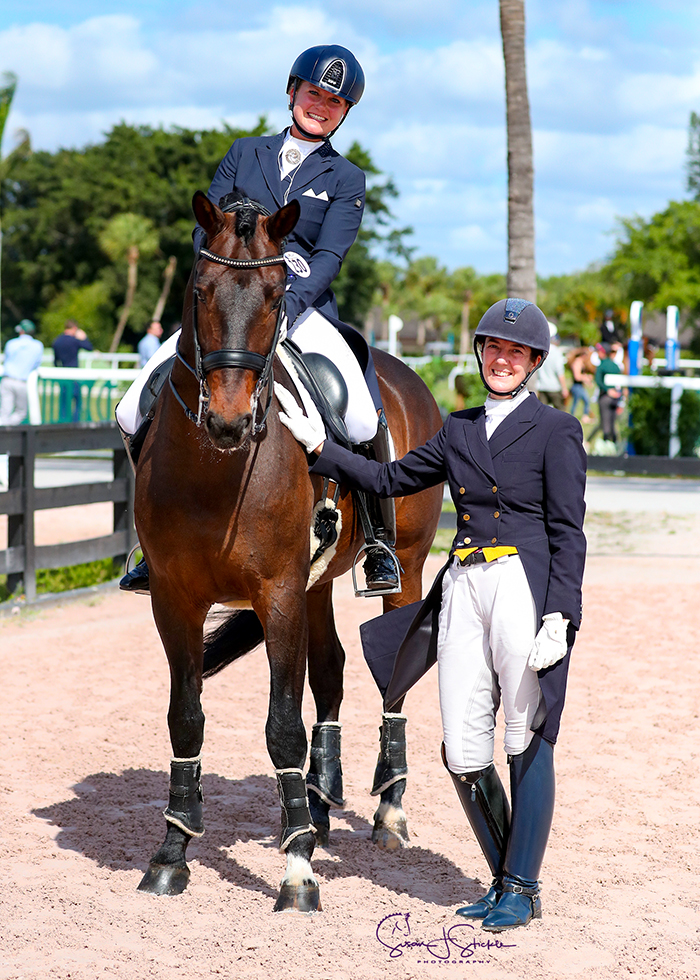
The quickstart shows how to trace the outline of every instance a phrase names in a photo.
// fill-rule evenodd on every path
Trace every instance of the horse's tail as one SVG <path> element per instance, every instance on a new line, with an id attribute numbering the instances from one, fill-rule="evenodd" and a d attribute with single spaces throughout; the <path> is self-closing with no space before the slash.
<path id="1" fill-rule="evenodd" d="M 247 609 L 224 614 L 223 620 L 205 637 L 204 646 L 203 677 L 206 678 L 214 675 L 236 660 L 255 649 L 264 639 L 264 631 L 261 623 L 254 611 Z"/>

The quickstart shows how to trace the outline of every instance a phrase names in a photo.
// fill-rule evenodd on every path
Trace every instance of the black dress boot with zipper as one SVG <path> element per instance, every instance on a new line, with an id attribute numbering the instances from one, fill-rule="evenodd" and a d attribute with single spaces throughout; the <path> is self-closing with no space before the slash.
<path id="1" fill-rule="evenodd" d="M 492 764 L 482 770 L 458 774 L 453 773 L 448 769 L 465 813 L 483 853 L 493 877 L 491 885 L 487 893 L 475 903 L 457 909 L 456 914 L 469 919 L 483 919 L 495 908 L 502 894 L 503 886 L 503 864 L 509 834 L 510 818 L 510 808 L 505 791 L 494 765 Z M 443 761 L 446 765 L 444 746 L 442 747 Z"/>

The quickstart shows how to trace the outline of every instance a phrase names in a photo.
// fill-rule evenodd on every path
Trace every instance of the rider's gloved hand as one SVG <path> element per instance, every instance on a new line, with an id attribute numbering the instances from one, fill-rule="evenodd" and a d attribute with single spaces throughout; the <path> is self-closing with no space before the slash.
<path id="1" fill-rule="evenodd" d="M 536 636 L 528 661 L 528 665 L 534 672 L 551 666 L 561 660 L 566 654 L 568 648 L 567 641 L 567 628 L 570 620 L 563 618 L 560 612 L 543 615 L 543 624 Z"/>
<path id="2" fill-rule="evenodd" d="M 279 414 L 280 421 L 310 453 L 319 448 L 326 438 L 326 433 L 323 421 L 311 398 L 303 391 L 301 395 L 306 413 L 305 416 L 293 395 L 279 383 L 275 382 L 274 387 L 275 393 L 282 409 Z"/>

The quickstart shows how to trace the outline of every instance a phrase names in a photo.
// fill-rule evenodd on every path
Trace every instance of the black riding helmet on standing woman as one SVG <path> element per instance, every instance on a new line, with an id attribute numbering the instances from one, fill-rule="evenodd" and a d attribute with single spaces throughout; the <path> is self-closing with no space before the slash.
<path id="1" fill-rule="evenodd" d="M 532 302 L 517 298 L 509 298 L 497 302 L 488 309 L 481 319 L 474 334 L 473 345 L 483 384 L 491 394 L 500 396 L 501 392 L 493 391 L 484 378 L 482 358 L 483 344 L 488 337 L 504 340 L 529 347 L 532 351 L 533 359 L 539 355 L 541 359 L 529 372 L 523 381 L 509 394 L 513 398 L 524 388 L 528 380 L 546 359 L 550 348 L 550 333 L 548 321 L 540 309 Z"/>
<path id="2" fill-rule="evenodd" d="M 359 102 L 365 87 L 364 73 L 358 61 L 350 51 L 342 46 L 334 44 L 312 46 L 298 56 L 291 68 L 287 85 L 287 92 L 290 96 L 289 109 L 293 111 L 299 81 L 305 81 L 346 100 L 348 109 Z M 339 126 L 328 137 L 332 136 Z"/>

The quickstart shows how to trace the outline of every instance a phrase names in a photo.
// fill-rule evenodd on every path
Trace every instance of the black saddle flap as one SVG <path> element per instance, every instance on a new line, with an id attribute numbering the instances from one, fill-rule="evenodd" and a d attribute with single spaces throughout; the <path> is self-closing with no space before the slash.
<path id="1" fill-rule="evenodd" d="M 139 400 L 139 411 L 142 418 L 152 417 L 158 397 L 170 374 L 177 355 L 174 355 L 160 364 L 153 370 L 141 393 Z"/>

